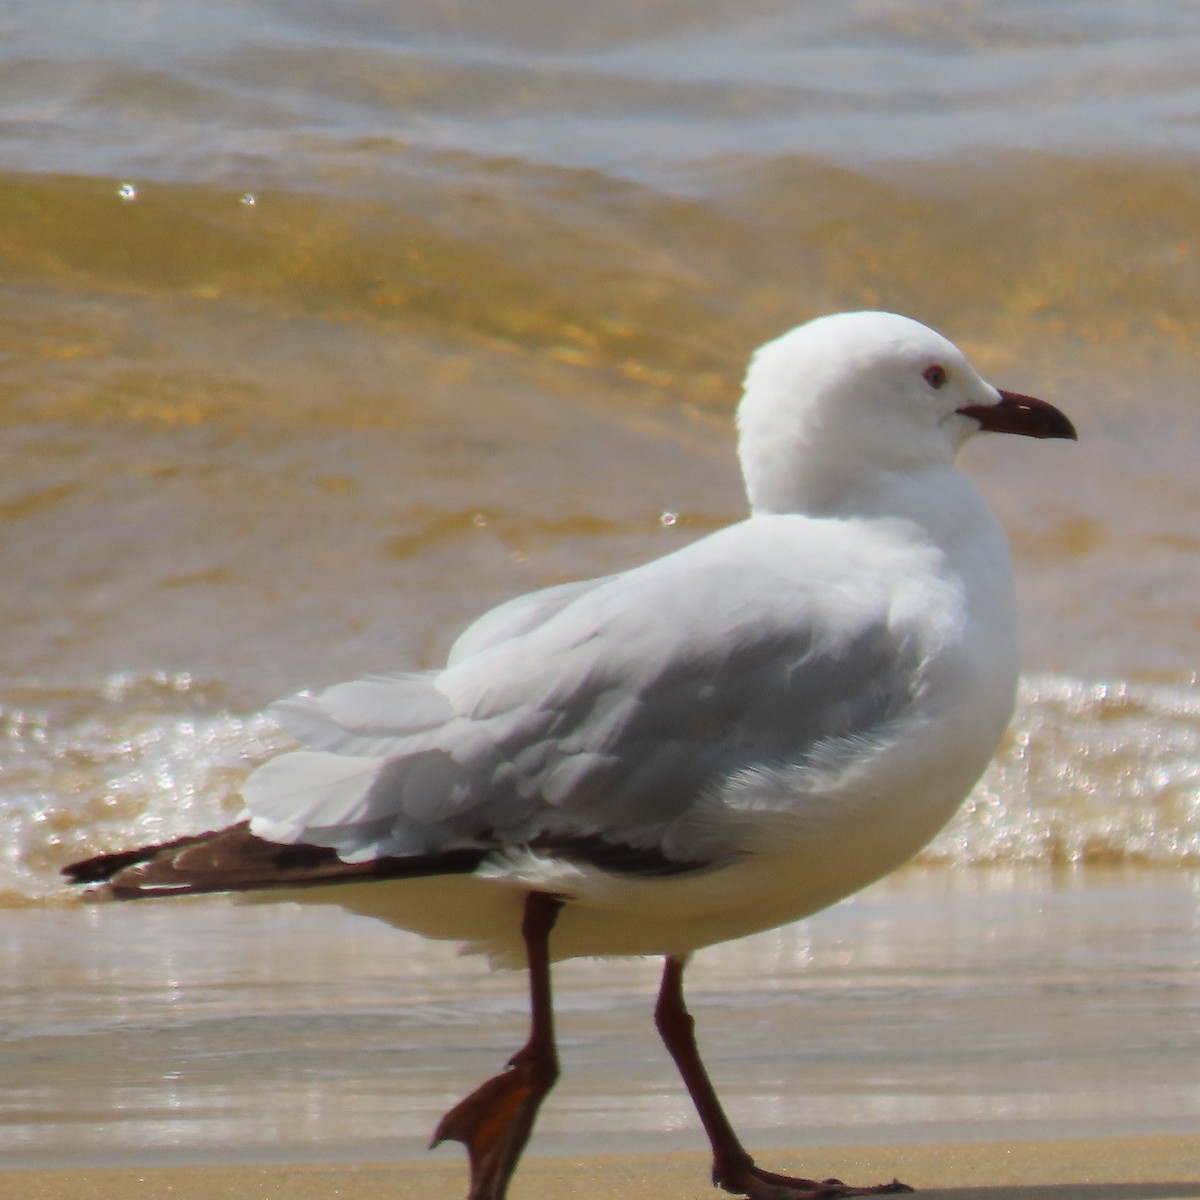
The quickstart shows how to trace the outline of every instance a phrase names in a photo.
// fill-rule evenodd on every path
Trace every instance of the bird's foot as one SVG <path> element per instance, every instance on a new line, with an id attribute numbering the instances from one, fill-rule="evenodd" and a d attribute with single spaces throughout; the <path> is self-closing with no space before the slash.
<path id="1" fill-rule="evenodd" d="M 471 1177 L 467 1200 L 504 1200 L 508 1184 L 532 1130 L 540 1105 L 558 1077 L 556 1062 L 526 1046 L 511 1059 L 506 1070 L 488 1080 L 444 1115 L 431 1141 L 431 1148 L 446 1140 L 458 1140 L 467 1147 Z"/>
<path id="2" fill-rule="evenodd" d="M 732 1164 L 714 1161 L 713 1181 L 715 1185 L 735 1195 L 743 1196 L 750 1200 L 839 1200 L 843 1197 L 852 1197 L 888 1194 L 911 1193 L 913 1189 L 895 1179 L 889 1183 L 862 1187 L 850 1186 L 837 1179 L 814 1180 L 771 1172 L 756 1166 L 750 1159 Z"/>

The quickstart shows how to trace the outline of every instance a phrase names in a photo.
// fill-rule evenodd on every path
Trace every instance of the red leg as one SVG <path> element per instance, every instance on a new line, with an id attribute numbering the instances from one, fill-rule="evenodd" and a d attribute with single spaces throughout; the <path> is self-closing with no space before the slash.
<path id="1" fill-rule="evenodd" d="M 458 1140 L 466 1145 L 470 1162 L 471 1180 L 467 1200 L 503 1200 L 510 1180 L 531 1133 L 542 1101 L 556 1083 L 559 1072 L 554 1032 L 549 959 L 549 937 L 563 903 L 558 897 L 534 892 L 526 897 L 522 929 L 527 955 L 531 1000 L 531 1029 L 527 1044 L 510 1059 L 506 1070 L 487 1081 L 444 1115 L 435 1132 L 431 1147 L 445 1140 Z"/>
<path id="2" fill-rule="evenodd" d="M 860 1188 L 850 1187 L 834 1179 L 816 1180 L 773 1173 L 757 1167 L 742 1145 L 725 1114 L 699 1054 L 694 1032 L 694 1021 L 685 1004 L 681 982 L 687 959 L 668 957 L 666 962 L 655 1013 L 656 1025 L 685 1082 L 710 1141 L 713 1153 L 713 1183 L 729 1192 L 756 1200 L 812 1200 L 816 1197 L 839 1197 L 908 1192 L 912 1189 L 894 1180 L 890 1183 Z"/>

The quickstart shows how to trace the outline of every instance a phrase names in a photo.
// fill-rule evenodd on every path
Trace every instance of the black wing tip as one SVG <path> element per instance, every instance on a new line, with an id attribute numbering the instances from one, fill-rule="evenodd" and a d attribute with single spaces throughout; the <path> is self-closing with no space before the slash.
<path id="1" fill-rule="evenodd" d="M 251 834 L 247 821 L 226 828 L 123 851 L 99 855 L 63 866 L 60 872 L 71 885 L 90 887 L 89 900 L 122 900 L 189 895 L 284 890 L 444 874 L 473 873 L 489 852 L 483 848 L 459 848 L 428 856 L 388 857 L 354 863 L 342 861 L 333 848 L 303 844 L 275 844 Z"/>
<path id="2" fill-rule="evenodd" d="M 204 894 L 300 889 L 352 883 L 410 879 L 426 876 L 473 873 L 499 845 L 460 847 L 426 855 L 387 857 L 353 863 L 342 861 L 334 849 L 306 844 L 276 844 L 254 836 L 246 821 L 226 828 L 127 850 L 98 855 L 63 866 L 60 872 L 71 885 L 89 887 L 89 900 L 122 900 Z M 569 862 L 583 863 L 617 875 L 661 878 L 707 870 L 717 864 L 710 861 L 679 861 L 652 847 L 633 847 L 594 836 L 533 839 L 527 849 Z"/>
<path id="3" fill-rule="evenodd" d="M 108 883 L 114 875 L 127 868 L 148 860 L 139 850 L 120 853 L 106 854 L 75 862 L 61 868 L 59 873 L 72 886 Z"/>
<path id="4" fill-rule="evenodd" d="M 108 852 L 69 864 L 61 868 L 59 873 L 73 884 L 106 882 L 126 868 L 146 863 L 211 840 L 216 837 L 237 832 L 248 832 L 248 822 L 244 821 L 224 828 L 185 836 L 164 842 L 147 844 L 124 851 Z"/>
<path id="5" fill-rule="evenodd" d="M 226 828 L 182 837 L 165 842 L 148 844 L 125 851 L 109 852 L 71 863 L 61 868 L 59 872 L 71 886 L 92 887 L 89 899 L 130 899 L 145 895 L 162 894 L 156 890 L 130 883 L 122 884 L 119 878 L 124 872 L 174 860 L 178 853 L 228 834 L 248 834 L 248 822 L 242 822 Z"/>

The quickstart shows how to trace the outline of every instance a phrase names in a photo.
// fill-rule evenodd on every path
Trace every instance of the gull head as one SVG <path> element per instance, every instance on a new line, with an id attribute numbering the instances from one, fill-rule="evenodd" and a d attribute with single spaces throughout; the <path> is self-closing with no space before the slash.
<path id="1" fill-rule="evenodd" d="M 961 443 L 982 430 L 1045 438 L 1076 438 L 1072 424 L 1057 408 L 1035 398 L 1001 390 L 984 381 L 955 344 L 915 320 L 886 312 L 851 312 L 816 319 L 759 348 L 751 361 L 738 414 L 739 450 L 751 505 L 756 512 L 818 512 L 844 507 L 854 495 L 877 484 L 881 475 L 910 474 L 950 465 Z"/>

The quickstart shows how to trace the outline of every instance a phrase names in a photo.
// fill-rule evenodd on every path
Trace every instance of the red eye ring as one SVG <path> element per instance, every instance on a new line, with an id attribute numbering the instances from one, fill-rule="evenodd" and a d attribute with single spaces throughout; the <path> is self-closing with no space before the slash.
<path id="1" fill-rule="evenodd" d="M 946 384 L 948 377 L 945 368 L 939 364 L 935 364 L 928 367 L 923 373 L 923 377 L 930 387 L 935 390 L 939 390 Z"/>

